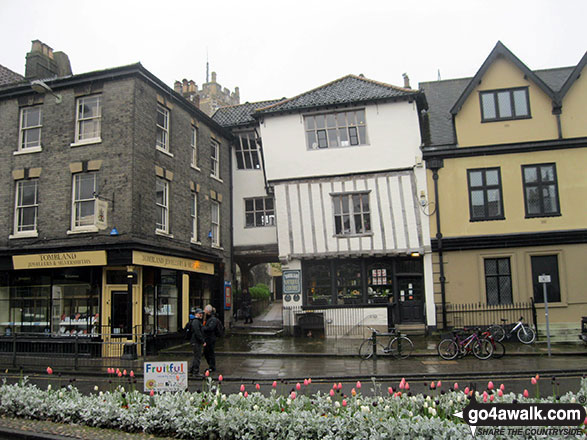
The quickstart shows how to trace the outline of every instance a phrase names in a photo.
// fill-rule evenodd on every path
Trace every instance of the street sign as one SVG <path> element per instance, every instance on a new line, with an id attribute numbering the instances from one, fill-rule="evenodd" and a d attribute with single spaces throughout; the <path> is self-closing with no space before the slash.
<path id="1" fill-rule="evenodd" d="M 547 290 L 547 284 L 551 282 L 551 275 L 542 274 L 538 276 L 538 281 L 543 284 L 543 293 L 545 312 L 545 316 L 547 339 L 547 344 L 548 356 L 551 356 L 551 343 L 549 323 L 548 299 Z"/>
<path id="2" fill-rule="evenodd" d="M 550 283 L 551 281 L 551 277 L 550 275 L 546 275 L 542 274 L 544 275 L 539 275 L 538 279 L 539 283 Z"/>

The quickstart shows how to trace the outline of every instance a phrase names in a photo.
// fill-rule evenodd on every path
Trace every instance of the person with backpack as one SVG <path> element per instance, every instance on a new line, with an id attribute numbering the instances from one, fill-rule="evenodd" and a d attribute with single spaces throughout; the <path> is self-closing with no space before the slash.
<path id="1" fill-rule="evenodd" d="M 196 308 L 193 314 L 190 314 L 190 319 L 184 329 L 186 338 L 189 338 L 190 343 L 192 346 L 194 355 L 191 367 L 188 369 L 188 373 L 193 376 L 200 376 L 199 372 L 202 353 L 202 348 L 206 346 L 206 342 L 204 337 L 202 320 L 203 316 L 203 310 L 199 308 Z"/>
<path id="2" fill-rule="evenodd" d="M 212 372 L 216 371 L 215 346 L 217 337 L 221 335 L 223 327 L 221 321 L 216 317 L 214 308 L 209 304 L 204 307 L 205 319 L 203 327 L 204 342 L 205 340 L 204 349 L 204 356 L 208 364 L 208 370 Z"/>

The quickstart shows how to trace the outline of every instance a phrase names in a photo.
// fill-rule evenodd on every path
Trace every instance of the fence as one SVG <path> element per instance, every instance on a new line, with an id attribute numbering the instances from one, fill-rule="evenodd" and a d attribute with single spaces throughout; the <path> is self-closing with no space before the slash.
<path id="1" fill-rule="evenodd" d="M 522 315 L 527 324 L 535 327 L 536 319 L 536 310 L 533 301 L 526 303 L 518 303 L 498 305 L 492 305 L 479 303 L 465 304 L 446 304 L 447 324 L 449 328 L 458 327 L 480 326 L 481 327 L 502 323 L 501 319 L 506 318 L 508 323 L 515 323 Z M 440 327 L 443 321 L 442 312 L 442 305 L 436 305 L 437 322 Z"/>
<path id="2" fill-rule="evenodd" d="M 111 333 L 111 327 L 97 328 L 93 334 L 66 336 L 58 336 L 42 333 L 33 333 L 29 332 L 21 333 L 15 332 L 11 335 L 0 337 L 0 359 L 3 364 L 10 364 L 14 367 L 30 364 L 34 365 L 39 363 L 38 358 L 41 357 L 45 358 L 50 357 L 54 365 L 60 364 L 69 366 L 75 370 L 84 365 L 95 365 L 94 359 L 102 359 L 107 363 L 113 358 L 126 358 L 132 360 L 147 352 L 147 335 L 141 333 L 142 327 L 137 325 L 131 333 Z"/>
<path id="3" fill-rule="evenodd" d="M 370 325 L 387 326 L 387 308 L 331 308 L 325 307 L 306 309 L 299 306 L 283 306 L 283 324 L 285 332 L 293 335 L 306 336 L 310 331 L 313 336 L 344 337 L 365 337 L 365 326 Z"/>

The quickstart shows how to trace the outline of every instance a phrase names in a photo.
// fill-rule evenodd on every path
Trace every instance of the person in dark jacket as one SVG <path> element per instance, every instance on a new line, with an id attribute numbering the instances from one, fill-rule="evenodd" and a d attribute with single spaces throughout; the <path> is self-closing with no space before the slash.
<path id="1" fill-rule="evenodd" d="M 202 349 L 206 344 L 203 332 L 203 326 L 202 322 L 203 316 L 203 309 L 197 308 L 192 316 L 190 314 L 190 319 L 186 326 L 191 326 L 191 335 L 190 342 L 192 346 L 194 355 L 191 368 L 188 369 L 190 375 L 199 376 L 200 363 L 202 355 Z M 193 319 L 191 319 L 193 315 Z"/>
<path id="2" fill-rule="evenodd" d="M 245 320 L 244 322 L 245 324 L 253 322 L 251 314 L 252 300 L 249 290 L 245 288 L 242 293 L 242 304 L 243 312 Z"/>
<path id="3" fill-rule="evenodd" d="M 218 319 L 215 315 L 213 307 L 210 304 L 205 306 L 204 311 L 205 315 L 203 329 L 202 327 L 205 342 L 204 347 L 204 356 L 208 364 L 208 370 L 213 373 L 216 369 L 215 349 L 216 335 L 218 323 Z"/>

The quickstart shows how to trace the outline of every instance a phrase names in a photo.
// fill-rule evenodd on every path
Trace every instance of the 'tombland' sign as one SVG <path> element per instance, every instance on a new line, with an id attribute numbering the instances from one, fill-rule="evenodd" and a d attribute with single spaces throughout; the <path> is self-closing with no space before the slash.
<path id="1" fill-rule="evenodd" d="M 83 266 L 102 266 L 107 264 L 106 251 L 85 251 L 83 252 L 74 252 L 52 253 L 42 254 L 20 255 L 16 255 L 12 257 L 13 261 L 13 266 L 15 270 L 24 269 L 34 269 L 60 267 Z"/>
<path id="2" fill-rule="evenodd" d="M 213 275 L 214 273 L 214 264 L 206 262 L 177 257 L 168 256 L 138 251 L 133 251 L 133 264 L 159 267 L 171 269 L 195 272 Z"/>

